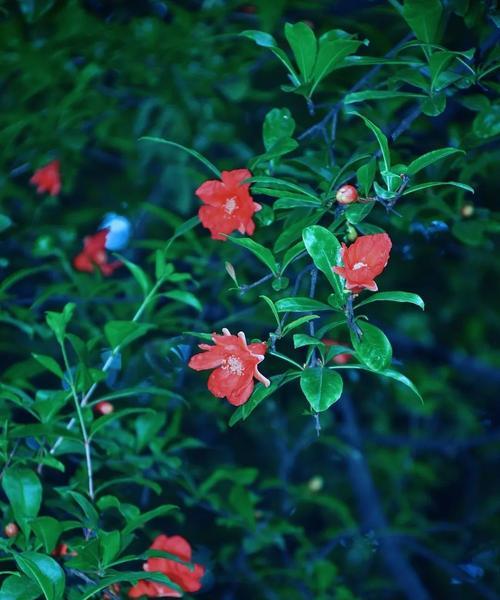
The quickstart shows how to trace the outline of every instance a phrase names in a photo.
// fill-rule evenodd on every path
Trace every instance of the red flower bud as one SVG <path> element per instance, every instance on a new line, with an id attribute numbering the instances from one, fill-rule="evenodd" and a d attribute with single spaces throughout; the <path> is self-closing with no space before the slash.
<path id="1" fill-rule="evenodd" d="M 345 185 L 340 187 L 336 194 L 336 199 L 339 204 L 349 204 L 358 200 L 358 193 L 355 187 L 351 185 Z"/>
<path id="2" fill-rule="evenodd" d="M 103 401 L 104 402 L 100 402 L 95 405 L 95 411 L 100 414 L 103 415 L 111 414 L 114 410 L 114 406 L 109 402 Z"/>
<path id="3" fill-rule="evenodd" d="M 4 531 L 5 535 L 9 538 L 11 538 L 17 536 L 19 532 L 19 528 L 18 527 L 15 523 L 11 522 L 5 526 Z"/>

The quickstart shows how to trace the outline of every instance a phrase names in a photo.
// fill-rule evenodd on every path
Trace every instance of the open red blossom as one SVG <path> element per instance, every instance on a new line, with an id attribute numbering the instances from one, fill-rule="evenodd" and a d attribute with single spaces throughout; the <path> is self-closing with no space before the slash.
<path id="1" fill-rule="evenodd" d="M 341 255 L 344 265 L 343 267 L 333 267 L 333 271 L 338 274 L 346 280 L 346 289 L 355 294 L 359 293 L 364 289 L 368 289 L 376 292 L 378 288 L 374 278 L 381 274 L 386 266 L 388 261 L 392 243 L 389 237 L 386 233 L 372 235 L 360 236 L 353 244 L 348 247 L 343 243 L 342 246 Z"/>
<path id="2" fill-rule="evenodd" d="M 84 238 L 84 247 L 81 253 L 76 256 L 73 261 L 73 265 L 75 269 L 84 272 L 93 272 L 96 265 L 104 276 L 108 276 L 112 275 L 114 271 L 122 265 L 121 261 L 108 262 L 107 254 L 105 248 L 106 238 L 110 229 L 102 229 L 95 234 Z"/>
<path id="3" fill-rule="evenodd" d="M 340 365 L 343 365 L 347 363 L 351 360 L 351 355 L 347 353 L 342 353 L 335 355 L 332 359 L 333 362 Z M 342 344 L 335 340 L 325 338 L 321 340 L 327 347 L 334 346 L 341 346 Z"/>
<path id="4" fill-rule="evenodd" d="M 259 372 L 257 366 L 264 358 L 267 347 L 265 343 L 257 343 L 247 344 L 245 334 L 241 332 L 233 336 L 225 327 L 220 335 L 212 333 L 212 339 L 215 345 L 203 344 L 198 345 L 204 352 L 194 355 L 189 362 L 189 366 L 196 370 L 215 369 L 211 374 L 208 380 L 208 389 L 215 397 L 220 398 L 226 397 L 231 404 L 237 406 L 244 404 L 250 397 L 254 388 L 254 378 L 263 383 L 267 388 L 271 382 Z"/>
<path id="5" fill-rule="evenodd" d="M 189 566 L 170 559 L 151 557 L 142 565 L 145 571 L 162 573 L 186 592 L 195 592 L 202 588 L 201 580 L 205 573 L 205 569 L 202 565 L 196 564 Z M 151 546 L 151 549 L 163 551 L 174 555 L 183 561 L 191 563 L 192 551 L 190 544 L 182 536 L 174 536 L 158 535 Z M 181 598 L 183 594 L 165 584 L 144 580 L 140 580 L 128 593 L 129 597 L 134 598 L 145 596 L 156 598 L 166 597 Z"/>
<path id="6" fill-rule="evenodd" d="M 225 234 L 229 234 L 236 230 L 243 234 L 252 235 L 255 229 L 255 225 L 252 219 L 253 214 L 261 209 L 261 205 L 253 201 L 249 191 L 250 184 L 240 183 L 253 175 L 246 169 L 239 169 L 230 171 L 222 171 L 221 175 L 222 181 L 216 180 L 210 180 L 203 183 L 195 192 L 204 204 L 199 210 L 199 217 L 204 227 L 210 230 L 212 239 L 225 241 Z"/>
<path id="7" fill-rule="evenodd" d="M 59 172 L 60 164 L 60 160 L 54 160 L 43 167 L 36 170 L 33 176 L 31 178 L 29 182 L 37 186 L 37 193 L 42 193 L 47 192 L 53 196 L 57 196 L 60 192 L 61 188 L 60 171 Z"/>

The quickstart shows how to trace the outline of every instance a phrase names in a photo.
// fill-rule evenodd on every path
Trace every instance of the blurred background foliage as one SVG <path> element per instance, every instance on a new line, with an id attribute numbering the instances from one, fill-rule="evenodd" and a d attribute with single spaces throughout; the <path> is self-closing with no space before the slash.
<path id="1" fill-rule="evenodd" d="M 184 368 L 197 340 L 184 331 L 240 330 L 263 340 L 275 324 L 258 294 L 272 295 L 261 286 L 239 295 L 223 268 L 228 259 L 236 269 L 240 284 L 251 284 L 265 273 L 244 249 L 212 241 L 201 227 L 175 242 L 171 256 L 177 275 L 165 290 L 182 289 L 182 303 L 165 298 L 147 318 L 158 327 L 138 345 L 126 348 L 102 385 L 94 400 L 111 399 L 120 409 L 147 407 L 156 412 L 115 420 L 94 443 L 97 489 L 148 510 L 161 502 L 178 504 L 183 511 L 157 519 L 133 544 L 139 554 L 159 532 L 183 534 L 196 548 L 195 558 L 210 569 L 200 596 L 219 600 L 288 599 L 422 598 L 414 588 L 402 589 L 400 576 L 391 569 L 387 539 L 395 539 L 431 598 L 496 598 L 499 589 L 499 430 L 498 265 L 493 235 L 499 229 L 496 188 L 499 151 L 498 14 L 495 1 L 445 0 L 440 44 L 452 51 L 476 50 L 463 68 L 457 63 L 442 87 L 437 109 L 397 97 L 363 103 L 361 111 L 391 135 L 406 118 L 411 123 L 390 146 L 395 162 L 407 162 L 432 149 L 457 145 L 467 153 L 430 169 L 426 180 L 452 179 L 475 187 L 475 196 L 455 187 L 424 190 L 397 204 L 398 215 L 377 207 L 372 222 L 390 232 L 395 246 L 382 288 L 418 292 L 426 302 L 425 313 L 404 305 L 375 303 L 365 311 L 391 338 L 397 367 L 411 377 L 426 401 L 422 406 L 404 386 L 348 370 L 343 399 L 321 417 L 320 435 L 294 382 L 266 400 L 249 419 L 229 428 L 230 405 L 208 395 L 203 378 Z M 44 310 L 60 310 L 69 300 L 78 306 L 72 331 L 88 342 L 89 359 L 97 368 L 103 347 L 100 331 L 107 320 L 131 318 L 142 297 L 125 268 L 110 279 L 75 272 L 70 264 L 85 236 L 95 231 L 106 212 L 122 213 L 132 221 L 133 240 L 125 256 L 152 273 L 152 254 L 200 205 L 193 192 L 208 175 L 187 153 L 137 140 L 144 135 L 164 137 L 196 149 L 222 169 L 242 168 L 264 151 L 261 132 L 265 114 L 274 107 L 289 107 L 299 135 L 315 123 L 373 67 L 348 63 L 325 80 L 316 94 L 313 115 L 302 97 L 279 89 L 288 82 L 282 65 L 270 53 L 237 34 L 248 29 L 271 32 L 283 46 L 283 23 L 307 20 L 317 35 L 340 28 L 369 41 L 356 54 L 382 58 L 411 32 L 394 1 L 197 1 L 13 0 L 0 3 L 0 359 L 2 383 L 35 395 L 54 388 L 54 379 L 30 354 L 57 355 L 57 346 L 44 322 Z M 57 487 L 86 483 L 80 450 L 67 439 L 59 451 L 66 461 L 65 473 L 20 428 L 17 457 L 30 466 L 44 460 L 44 513 L 69 520 L 77 513 L 57 495 Z M 333 166 L 342 165 L 355 153 L 373 152 L 377 147 L 361 120 L 339 112 Z M 329 159 L 322 136 L 305 137 L 298 155 L 277 166 L 277 172 L 307 181 Z M 429 71 L 386 62 L 366 89 L 416 90 Z M 60 197 L 38 196 L 28 182 L 34 170 L 55 158 L 60 159 L 63 187 Z M 276 221 L 270 208 L 258 216 L 258 242 L 270 246 L 291 221 Z M 0 422 L 32 423 L 20 407 L 0 402 Z M 98 503 L 102 528 L 113 528 L 118 515 Z M 403 57 L 424 60 L 421 48 L 405 48 Z M 262 369 L 268 376 L 280 370 L 270 358 Z M 8 521 L 9 509 L 4 498 L 1 505 Z M 77 581 L 70 596 L 79 599 Z"/>

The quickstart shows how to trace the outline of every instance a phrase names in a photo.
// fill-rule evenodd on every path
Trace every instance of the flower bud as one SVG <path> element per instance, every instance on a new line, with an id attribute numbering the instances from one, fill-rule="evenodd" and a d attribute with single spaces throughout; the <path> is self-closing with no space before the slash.
<path id="1" fill-rule="evenodd" d="M 346 236 L 346 240 L 350 242 L 354 242 L 358 237 L 358 233 L 355 228 L 351 225 L 347 225 Z"/>
<path id="2" fill-rule="evenodd" d="M 472 216 L 474 213 L 474 206 L 471 204 L 465 204 L 461 209 L 461 213 L 464 218 L 468 218 Z"/>
<path id="3" fill-rule="evenodd" d="M 358 200 L 358 193 L 355 187 L 351 185 L 344 185 L 338 189 L 336 195 L 336 199 L 339 204 L 349 204 Z"/>
<path id="4" fill-rule="evenodd" d="M 15 523 L 11 522 L 5 526 L 4 531 L 5 535 L 9 538 L 11 538 L 17 536 L 19 532 L 19 528 L 18 527 Z"/>
<path id="5" fill-rule="evenodd" d="M 324 483 L 324 479 L 320 476 L 313 476 L 309 481 L 307 485 L 308 485 L 308 489 L 312 492 L 318 492 L 322 490 Z"/>
<path id="6" fill-rule="evenodd" d="M 111 414 L 114 410 L 114 406 L 109 402 L 102 401 L 104 402 L 100 402 L 95 405 L 95 411 L 100 414 L 103 415 Z"/>

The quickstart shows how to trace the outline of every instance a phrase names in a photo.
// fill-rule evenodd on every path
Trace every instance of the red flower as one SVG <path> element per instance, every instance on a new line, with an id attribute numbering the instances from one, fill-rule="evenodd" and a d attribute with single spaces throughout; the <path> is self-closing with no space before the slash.
<path id="1" fill-rule="evenodd" d="M 59 170 L 60 164 L 60 160 L 54 160 L 43 167 L 36 170 L 33 176 L 31 178 L 29 182 L 37 186 L 37 193 L 41 193 L 48 192 L 51 196 L 56 196 L 60 193 L 61 187 L 60 174 Z"/>
<path id="2" fill-rule="evenodd" d="M 196 370 L 214 369 L 208 380 L 208 388 L 215 397 L 221 398 L 226 397 L 231 404 L 237 406 L 244 404 L 252 394 L 254 387 L 254 378 L 263 383 L 267 388 L 271 382 L 259 372 L 257 366 L 263 360 L 267 347 L 265 343 L 259 343 L 247 344 L 244 332 L 232 335 L 225 327 L 220 335 L 212 334 L 212 339 L 215 345 L 202 344 L 198 345 L 204 352 L 194 355 L 189 362 L 189 366 Z"/>
<path id="3" fill-rule="evenodd" d="M 199 209 L 199 217 L 204 227 L 210 230 L 212 239 L 225 240 L 225 234 L 229 234 L 236 230 L 243 234 L 253 235 L 255 225 L 252 219 L 253 214 L 261 209 L 260 205 L 254 202 L 249 192 L 250 184 L 241 184 L 243 180 L 250 178 L 252 174 L 247 169 L 222 171 L 222 181 L 210 180 L 203 183 L 195 192 L 205 205 Z"/>
<path id="4" fill-rule="evenodd" d="M 160 572 L 187 592 L 197 592 L 201 587 L 201 579 L 205 573 L 204 567 L 196 563 L 192 567 L 169 559 L 152 557 L 142 566 L 144 570 L 150 572 Z M 151 546 L 151 549 L 160 550 L 171 554 L 186 562 L 191 562 L 192 552 L 190 544 L 181 536 L 174 536 L 158 535 Z M 181 593 L 164 584 L 144 580 L 140 580 L 127 594 L 132 598 L 138 598 L 144 595 L 150 597 L 172 597 L 176 598 L 183 597 Z"/>
<path id="5" fill-rule="evenodd" d="M 347 353 L 341 353 L 336 355 L 332 359 L 332 361 L 337 364 L 342 365 L 348 363 L 351 359 L 351 355 Z M 335 340 L 329 339 L 322 339 L 321 341 L 327 346 L 339 346 L 343 344 Z"/>
<path id="6" fill-rule="evenodd" d="M 109 229 L 102 229 L 92 236 L 86 236 L 84 239 L 84 247 L 81 253 L 77 255 L 73 261 L 74 268 L 83 272 L 93 272 L 96 265 L 104 276 L 111 276 L 114 271 L 122 265 L 121 261 L 115 261 L 108 263 L 106 250 L 105 249 L 106 239 Z"/>
<path id="7" fill-rule="evenodd" d="M 355 295 L 365 288 L 375 292 L 378 288 L 374 278 L 381 274 L 387 264 L 392 244 L 391 240 L 386 233 L 372 235 L 360 236 L 353 244 L 348 247 L 343 243 L 341 253 L 344 267 L 333 267 L 333 271 L 338 274 L 346 280 L 346 289 L 352 291 Z"/>

